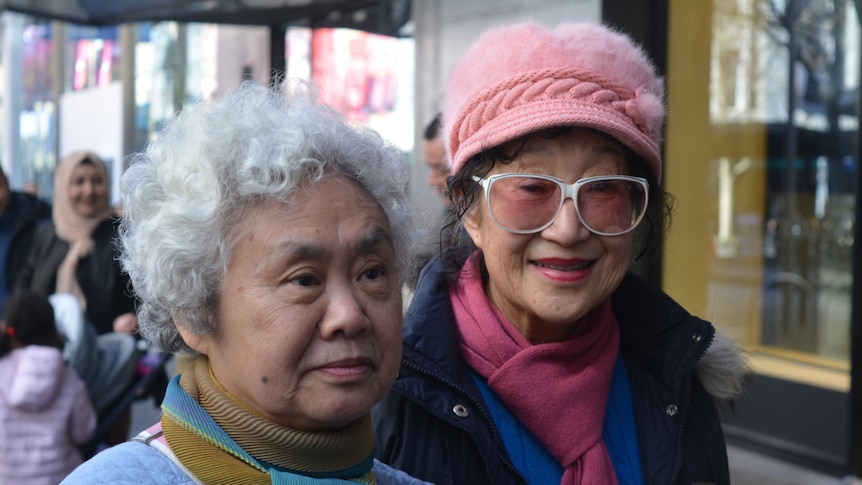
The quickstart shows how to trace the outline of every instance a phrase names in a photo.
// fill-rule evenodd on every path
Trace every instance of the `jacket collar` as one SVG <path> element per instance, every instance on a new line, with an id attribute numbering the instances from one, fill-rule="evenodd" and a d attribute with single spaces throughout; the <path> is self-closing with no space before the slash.
<path id="1" fill-rule="evenodd" d="M 449 286 L 444 273 L 444 264 L 437 254 L 421 272 L 414 296 L 404 319 L 403 335 L 405 358 L 408 354 L 420 364 L 446 376 L 461 375 L 461 362 L 456 325 L 449 297 Z"/>
<path id="2" fill-rule="evenodd" d="M 621 349 L 656 378 L 672 389 L 675 383 L 685 383 L 696 364 L 708 349 L 715 335 L 715 330 L 710 323 L 693 316 L 664 292 L 634 273 L 628 273 L 618 288 L 610 298 L 621 330 Z"/>

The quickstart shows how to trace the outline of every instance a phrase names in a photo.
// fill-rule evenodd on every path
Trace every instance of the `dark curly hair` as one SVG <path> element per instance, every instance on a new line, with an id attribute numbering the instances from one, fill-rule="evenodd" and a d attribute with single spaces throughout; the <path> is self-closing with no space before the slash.
<path id="1" fill-rule="evenodd" d="M 14 348 L 30 345 L 40 345 L 62 349 L 64 345 L 64 339 L 57 329 L 53 307 L 46 296 L 37 292 L 27 290 L 17 292 L 8 298 L 5 304 L 3 319 L 5 332 L 0 333 L 0 357 L 5 356 Z"/>

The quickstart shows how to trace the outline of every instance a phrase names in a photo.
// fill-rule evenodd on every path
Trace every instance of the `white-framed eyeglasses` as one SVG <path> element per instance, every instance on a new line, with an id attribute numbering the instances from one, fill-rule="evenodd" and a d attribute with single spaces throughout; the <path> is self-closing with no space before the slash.
<path id="1" fill-rule="evenodd" d="M 566 199 L 572 199 L 580 222 L 592 233 L 603 236 L 615 236 L 630 232 L 639 224 L 645 214 L 648 201 L 648 182 L 644 178 L 629 176 L 597 176 L 580 179 L 573 184 L 567 184 L 558 178 L 544 175 L 509 173 L 482 178 L 474 175 L 472 179 L 483 187 L 488 210 L 494 221 L 505 230 L 518 234 L 530 234 L 539 232 L 550 226 L 558 216 Z"/>

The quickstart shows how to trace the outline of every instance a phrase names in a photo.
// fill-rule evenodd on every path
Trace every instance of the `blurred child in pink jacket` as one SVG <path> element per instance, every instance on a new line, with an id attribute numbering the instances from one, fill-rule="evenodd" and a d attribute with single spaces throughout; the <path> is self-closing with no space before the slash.
<path id="1" fill-rule="evenodd" d="M 64 362 L 62 351 L 64 341 L 57 329 L 53 309 L 47 298 L 35 292 L 21 292 L 13 295 L 7 300 L 0 328 L 0 483 L 7 485 L 20 484 L 57 484 L 83 460 L 78 446 L 87 441 L 95 430 L 97 418 L 89 399 L 85 385 L 75 371 Z"/>

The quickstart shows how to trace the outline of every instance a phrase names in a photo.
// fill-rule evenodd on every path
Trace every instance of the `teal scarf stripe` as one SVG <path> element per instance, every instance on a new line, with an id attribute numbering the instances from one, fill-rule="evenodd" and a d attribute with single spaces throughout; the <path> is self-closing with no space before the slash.
<path id="1" fill-rule="evenodd" d="M 252 466 L 266 473 L 267 467 L 244 450 L 219 426 L 205 410 L 180 387 L 179 382 L 180 375 L 176 375 L 169 383 L 161 407 L 170 417 L 186 428 L 218 448 L 233 455 Z"/>
<path id="2" fill-rule="evenodd" d="M 179 374 L 169 382 L 162 404 L 163 411 L 187 429 L 200 436 L 206 441 L 254 467 L 271 475 L 271 484 L 276 485 L 304 485 L 310 483 L 329 485 L 355 483 L 349 479 L 363 475 L 373 467 L 373 456 L 369 455 L 365 460 L 350 468 L 328 473 L 312 473 L 282 468 L 257 459 L 250 455 L 235 442 L 192 397 L 187 394 L 179 385 Z"/>
<path id="3" fill-rule="evenodd" d="M 354 484 L 356 482 L 330 478 L 317 479 L 301 475 L 281 473 L 276 473 L 271 475 L 271 485 L 343 485 L 346 483 Z"/>
<path id="4" fill-rule="evenodd" d="M 264 461 L 259 461 L 270 468 L 279 471 L 290 473 L 294 473 L 317 479 L 337 479 L 334 483 L 344 483 L 344 481 L 353 482 L 358 480 L 350 480 L 353 478 L 360 477 L 372 468 L 374 460 L 373 455 L 369 455 L 365 460 L 354 466 L 346 469 L 330 472 L 301 472 L 285 468 L 270 464 Z"/>

